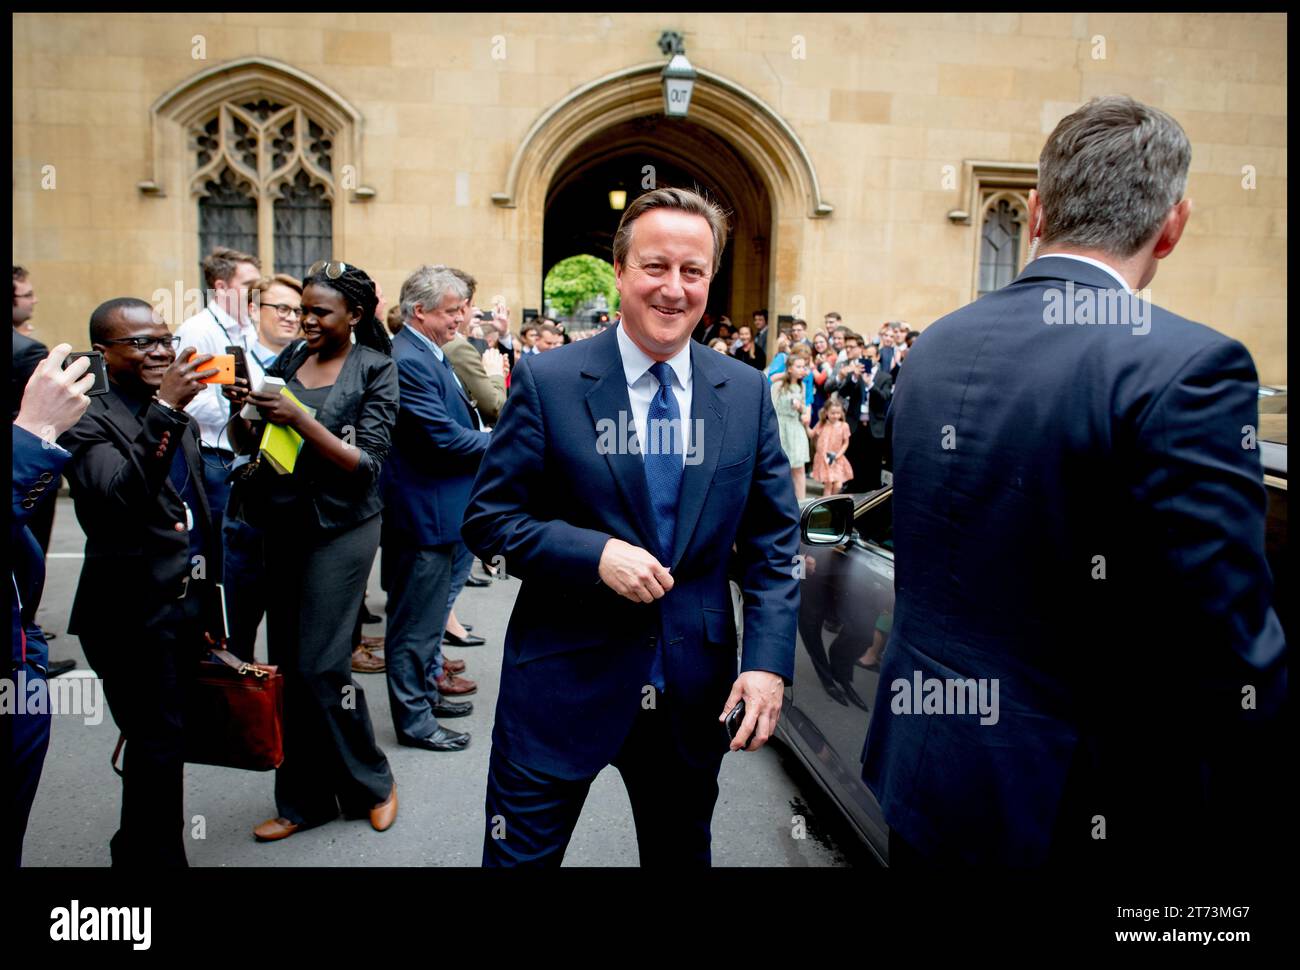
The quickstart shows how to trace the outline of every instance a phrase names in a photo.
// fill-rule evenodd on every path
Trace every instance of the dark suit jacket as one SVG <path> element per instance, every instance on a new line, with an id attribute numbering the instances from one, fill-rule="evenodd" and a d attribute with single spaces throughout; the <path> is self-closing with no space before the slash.
<path id="1" fill-rule="evenodd" d="M 887 823 L 918 850 L 982 864 L 1038 865 L 1070 843 L 1095 858 L 1104 846 L 1090 835 L 1101 815 L 1110 852 L 1158 855 L 1177 843 L 1188 851 L 1225 821 L 1206 818 L 1221 754 L 1241 722 L 1276 707 L 1284 681 L 1284 633 L 1270 604 L 1272 585 L 1264 549 L 1265 496 L 1259 452 L 1243 446 L 1244 427 L 1257 425 L 1257 376 L 1242 344 L 1155 306 L 1148 325 L 1047 325 L 1044 309 L 1068 291 L 1116 291 L 1117 283 L 1106 272 L 1075 260 L 1048 256 L 1030 263 L 1013 283 L 941 319 L 923 332 L 907 356 L 908 379 L 899 384 L 887 422 L 893 451 L 896 610 L 865 750 L 864 779 L 880 800 Z M 982 725 L 976 715 L 896 713 L 890 708 L 916 674 L 924 678 L 982 678 L 998 685 L 999 719 Z M 1258 687 L 1260 711 L 1242 712 L 1243 684 Z"/>
<path id="2" fill-rule="evenodd" d="M 491 435 L 478 429 L 469 399 L 453 378 L 449 365 L 442 363 L 408 326 L 394 339 L 393 354 L 400 382 L 400 408 L 393 438 L 393 445 L 381 482 L 384 505 L 385 541 L 400 541 L 425 547 L 461 542 L 461 527 L 474 478 Z"/>
<path id="3" fill-rule="evenodd" d="M 398 383 L 396 366 L 390 356 L 358 344 L 351 349 L 325 401 L 315 418 L 335 435 L 351 442 L 360 450 L 359 466 L 347 473 L 309 446 L 303 446 L 293 474 L 306 484 L 320 529 L 338 529 L 365 521 L 382 511 L 379 479 L 391 445 L 391 437 L 398 410 Z M 265 504 L 267 477 L 277 474 L 264 463 L 252 479 L 236 478 L 231 503 L 239 516 L 256 525 L 263 525 L 269 512 Z M 300 340 L 286 347 L 267 370 L 267 375 L 280 377 L 289 382 L 310 354 L 305 341 Z M 259 442 L 265 423 L 254 423 L 255 436 Z"/>
<path id="4" fill-rule="evenodd" d="M 868 418 L 869 430 L 874 438 L 883 439 L 885 435 L 887 413 L 894 393 L 894 374 L 878 367 L 868 394 Z"/>
<path id="5" fill-rule="evenodd" d="M 138 631 L 164 632 L 174 619 L 177 600 L 184 592 L 193 568 L 188 533 L 175 531 L 175 524 L 186 520 L 183 501 L 169 476 L 175 450 L 183 447 L 197 502 L 192 514 L 205 535 L 212 536 L 212 522 L 204 488 L 197 423 L 187 415 L 150 403 L 139 417 L 113 391 L 93 398 L 85 415 L 58 440 L 72 455 L 65 471 L 79 524 L 86 535 L 85 557 L 68 625 L 68 633 L 122 634 L 124 647 Z M 206 571 L 219 576 L 219 564 L 208 564 Z M 164 431 L 169 433 L 166 446 L 162 444 Z"/>
<path id="6" fill-rule="evenodd" d="M 858 430 L 862 398 L 866 385 L 866 374 L 855 380 L 850 377 L 843 380 L 839 379 L 838 365 L 836 365 L 824 385 L 824 392 L 827 398 L 836 393 L 844 404 L 845 420 L 852 435 Z"/>
<path id="7" fill-rule="evenodd" d="M 528 359 L 514 372 L 513 387 L 474 486 L 463 530 L 467 545 L 486 562 L 502 554 L 509 574 L 524 580 L 508 626 L 493 740 L 508 759 L 562 778 L 590 777 L 603 768 L 621 747 L 641 706 L 661 621 L 666 635 L 665 672 L 678 748 L 689 758 L 716 758 L 726 745 L 717 718 L 737 673 L 736 640 L 728 581 L 729 570 L 738 576 L 745 598 L 742 670 L 769 670 L 791 679 L 799 588 L 792 566 L 799 552 L 798 511 L 765 374 L 691 341 L 693 421 L 702 421 L 700 459 L 684 468 L 670 569 L 676 585 L 661 601 L 641 605 L 619 597 L 599 580 L 597 565 L 611 536 L 650 550 L 656 543 L 642 457 L 618 446 L 619 420 L 631 427 L 631 406 L 614 327 L 596 336 Z"/>
<path id="8" fill-rule="evenodd" d="M 40 342 L 20 333 L 13 329 L 12 351 L 11 420 L 18 415 L 24 390 L 34 371 L 37 364 L 48 355 L 48 348 Z"/>
<path id="9" fill-rule="evenodd" d="M 39 438 L 16 425 L 12 429 L 12 503 L 10 548 L 12 577 L 17 596 L 11 598 L 11 638 L 13 667 L 18 667 L 24 659 L 43 668 L 48 665 L 48 652 L 43 634 L 34 620 L 40 602 L 45 575 L 44 558 L 39 544 L 26 525 L 43 503 L 53 502 L 58 488 L 59 476 L 70 456 L 61 448 L 50 448 Z"/>

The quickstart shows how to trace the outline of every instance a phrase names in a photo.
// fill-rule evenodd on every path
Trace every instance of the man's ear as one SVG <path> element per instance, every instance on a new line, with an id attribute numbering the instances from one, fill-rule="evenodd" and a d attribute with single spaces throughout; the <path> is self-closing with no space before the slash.
<path id="1" fill-rule="evenodd" d="M 1028 196 L 1028 224 L 1031 239 L 1041 236 L 1043 231 L 1043 209 L 1040 195 L 1036 189 L 1030 189 Z"/>
<path id="2" fill-rule="evenodd" d="M 1191 213 L 1191 200 L 1185 198 L 1171 208 L 1160 229 L 1152 254 L 1155 259 L 1163 259 L 1172 252 L 1180 240 Z"/>

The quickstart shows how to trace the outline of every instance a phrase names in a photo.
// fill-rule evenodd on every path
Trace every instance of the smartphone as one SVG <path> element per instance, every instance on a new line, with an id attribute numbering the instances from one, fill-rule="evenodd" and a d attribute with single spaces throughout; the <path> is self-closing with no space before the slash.
<path id="1" fill-rule="evenodd" d="M 744 720 L 746 707 L 745 702 L 742 698 L 728 714 L 724 722 L 728 744 L 733 741 Z M 750 742 L 746 744 L 744 750 L 748 750 L 753 737 Z"/>
<path id="2" fill-rule="evenodd" d="M 226 347 L 226 353 L 230 355 L 234 358 L 234 378 L 249 381 L 249 376 L 246 357 L 243 347 L 232 345 Z"/>
<path id="3" fill-rule="evenodd" d="M 86 392 L 88 396 L 97 396 L 107 393 L 109 389 L 105 362 L 102 353 L 94 351 L 87 352 L 75 352 L 68 355 L 65 359 L 62 366 L 65 370 L 75 359 L 83 357 L 90 359 L 90 365 L 86 373 L 93 375 L 94 381 L 90 389 Z"/>
<path id="4" fill-rule="evenodd" d="M 217 369 L 219 373 L 199 380 L 199 383 L 227 385 L 234 383 L 235 371 L 235 358 L 229 354 L 216 354 L 199 369 L 202 370 Z M 187 360 L 193 359 L 197 354 L 192 354 Z"/>
<path id="5" fill-rule="evenodd" d="M 494 311 L 480 311 L 477 315 L 477 319 L 487 321 L 495 319 Z"/>
<path id="6" fill-rule="evenodd" d="M 257 389 L 258 393 L 276 393 L 286 385 L 284 380 L 278 377 L 265 376 Z M 261 419 L 261 414 L 257 407 L 251 403 L 246 403 L 240 413 L 241 417 L 252 422 Z"/>

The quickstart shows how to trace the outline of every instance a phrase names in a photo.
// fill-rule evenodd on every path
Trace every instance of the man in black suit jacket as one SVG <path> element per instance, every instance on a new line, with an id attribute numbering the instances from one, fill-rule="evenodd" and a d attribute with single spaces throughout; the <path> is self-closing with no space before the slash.
<path id="1" fill-rule="evenodd" d="M 1256 834 L 1276 840 L 1281 801 L 1257 790 L 1281 769 L 1269 764 L 1250 777 L 1235 764 L 1253 748 L 1242 741 L 1276 713 L 1285 694 L 1285 644 L 1265 555 L 1265 492 L 1253 432 L 1257 424 L 1257 376 L 1250 354 L 1235 340 L 1136 298 L 1179 241 L 1191 209 L 1183 195 L 1192 149 L 1174 118 L 1124 97 L 1095 99 L 1059 123 L 1040 157 L 1038 190 L 1030 193 L 1028 226 L 1039 254 L 1011 284 L 934 323 L 914 342 L 887 421 L 893 449 L 896 610 L 865 750 L 864 776 L 891 827 L 891 859 L 999 865 L 1201 864 L 1210 832 L 1225 832 L 1234 861 L 1251 858 L 1241 845 Z"/>
<path id="2" fill-rule="evenodd" d="M 214 630 L 212 592 L 205 578 L 218 564 L 206 562 L 212 546 L 213 524 L 204 489 L 197 423 L 182 409 L 205 387 L 199 380 L 218 372 L 205 367 L 209 354 L 185 363 L 190 347 L 177 354 L 168 328 L 145 301 L 121 297 L 101 305 L 90 318 L 92 348 L 104 354 L 111 391 L 95 398 L 85 416 L 58 440 L 72 456 L 66 468 L 78 521 L 86 535 L 85 559 L 67 628 L 79 636 L 88 661 L 102 678 L 110 710 L 126 741 L 121 826 L 111 842 L 113 865 L 184 866 L 182 696 L 187 682 L 203 652 L 204 634 Z"/>

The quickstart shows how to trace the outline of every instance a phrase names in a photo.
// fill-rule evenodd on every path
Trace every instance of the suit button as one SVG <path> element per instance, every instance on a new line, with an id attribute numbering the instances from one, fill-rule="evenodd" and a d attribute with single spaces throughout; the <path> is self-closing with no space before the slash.
<path id="1" fill-rule="evenodd" d="M 35 504 L 35 500 L 29 497 L 23 500 L 21 504 L 24 509 L 29 509 L 33 508 Z"/>
<path id="2" fill-rule="evenodd" d="M 45 490 L 45 484 L 37 484 L 33 486 L 33 493 L 39 493 Z"/>
<path id="3" fill-rule="evenodd" d="M 43 472 L 38 478 L 39 482 L 48 483 L 53 480 L 53 475 L 48 472 Z"/>

